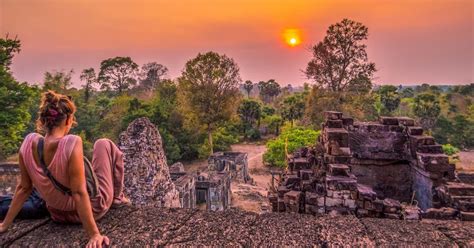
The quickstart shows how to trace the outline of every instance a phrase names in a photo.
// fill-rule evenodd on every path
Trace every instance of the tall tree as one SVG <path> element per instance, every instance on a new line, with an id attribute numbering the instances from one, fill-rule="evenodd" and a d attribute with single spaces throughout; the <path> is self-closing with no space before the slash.
<path id="1" fill-rule="evenodd" d="M 213 143 L 212 134 L 218 122 L 229 120 L 236 107 L 234 103 L 240 95 L 238 86 L 241 81 L 238 65 L 230 57 L 213 52 L 208 52 L 204 54 L 200 54 L 195 58 L 187 62 L 180 78 L 179 79 L 180 85 L 183 91 L 183 100 L 185 104 L 196 116 L 198 121 L 202 124 L 206 126 L 211 155 L 213 152 Z"/>
<path id="2" fill-rule="evenodd" d="M 313 57 L 309 63 L 305 71 L 306 76 L 311 79 L 322 88 L 337 92 L 345 91 L 348 86 L 356 79 L 362 77 L 371 78 L 376 70 L 374 63 L 369 62 L 366 50 L 366 46 L 363 42 L 368 38 L 368 28 L 361 23 L 344 18 L 341 22 L 331 25 L 328 29 L 324 39 L 312 48 Z"/>
<path id="3" fill-rule="evenodd" d="M 14 55 L 15 54 L 19 53 L 21 49 L 21 45 L 19 40 L 18 40 L 16 36 L 14 39 L 10 39 L 7 34 L 5 38 L 4 39 L 0 39 L 0 66 L 1 66 L 6 70 L 4 71 L 9 71 Z"/>
<path id="4" fill-rule="evenodd" d="M 53 90 L 57 92 L 64 93 L 66 92 L 68 88 L 72 85 L 72 76 L 74 72 L 75 71 L 71 70 L 69 71 L 61 71 L 45 72 L 44 77 L 44 81 L 43 90 Z"/>
<path id="5" fill-rule="evenodd" d="M 416 96 L 414 100 L 413 109 L 414 114 L 418 117 L 423 128 L 427 130 L 431 130 L 435 123 L 441 111 L 440 103 L 434 94 L 428 93 L 421 93 Z"/>
<path id="6" fill-rule="evenodd" d="M 250 98 L 250 94 L 254 86 L 252 82 L 253 81 L 248 80 L 246 82 L 245 80 L 244 87 L 243 85 L 245 91 L 247 92 L 247 97 Z"/>
<path id="7" fill-rule="evenodd" d="M 149 90 L 155 89 L 162 80 L 164 76 L 168 73 L 168 68 L 156 62 L 151 62 L 143 65 L 140 72 L 140 84 L 144 89 Z"/>
<path id="8" fill-rule="evenodd" d="M 290 121 L 292 128 L 294 125 L 294 121 L 301 118 L 303 116 L 305 109 L 305 99 L 303 95 L 303 94 L 296 93 L 289 96 L 284 99 L 281 108 L 281 115 L 284 120 Z"/>
<path id="9" fill-rule="evenodd" d="M 384 85 L 379 88 L 377 92 L 380 96 L 380 100 L 385 110 L 385 114 L 390 114 L 395 110 L 397 109 L 400 103 L 401 98 L 396 87 L 392 85 Z"/>
<path id="10" fill-rule="evenodd" d="M 112 87 L 120 93 L 129 89 L 129 88 L 137 83 L 136 76 L 138 69 L 138 65 L 129 57 L 116 57 L 107 59 L 101 62 L 100 71 L 98 76 L 98 80 L 101 85 L 101 89 L 109 89 Z"/>
<path id="11" fill-rule="evenodd" d="M 262 100 L 266 103 L 270 103 L 273 99 L 281 93 L 281 88 L 279 84 L 273 79 L 271 79 L 267 81 L 259 81 L 258 86 Z"/>
<path id="12" fill-rule="evenodd" d="M 96 83 L 97 85 L 97 79 L 96 74 L 94 68 L 89 68 L 83 70 L 80 75 L 80 79 L 81 81 L 85 81 L 85 84 L 83 85 L 84 91 L 84 99 L 86 103 L 87 103 L 94 88 L 93 87 Z"/>
<path id="13" fill-rule="evenodd" d="M 0 125 L 0 160 L 6 158 L 7 156 L 16 152 L 21 141 L 24 133 L 31 118 L 29 111 L 29 108 L 33 102 L 34 96 L 38 94 L 38 88 L 30 87 L 25 83 L 18 83 L 13 77 L 9 69 L 14 55 L 20 51 L 20 41 L 16 39 L 7 38 L 0 38 Z"/>
<path id="14" fill-rule="evenodd" d="M 250 99 L 244 99 L 238 108 L 237 112 L 242 122 L 243 126 L 243 128 L 244 136 L 247 137 L 247 131 L 248 129 L 253 127 L 253 125 L 259 121 L 261 117 L 262 113 L 262 109 L 261 104 L 257 101 Z"/>

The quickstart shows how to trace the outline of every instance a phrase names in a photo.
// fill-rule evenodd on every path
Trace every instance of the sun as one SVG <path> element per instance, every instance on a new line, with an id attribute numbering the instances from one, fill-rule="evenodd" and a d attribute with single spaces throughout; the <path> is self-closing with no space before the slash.
<path id="1" fill-rule="evenodd" d="M 298 29 L 292 28 L 290 29 L 285 29 L 283 32 L 283 37 L 286 44 L 292 47 L 294 47 L 300 44 L 301 42 L 301 31 Z"/>

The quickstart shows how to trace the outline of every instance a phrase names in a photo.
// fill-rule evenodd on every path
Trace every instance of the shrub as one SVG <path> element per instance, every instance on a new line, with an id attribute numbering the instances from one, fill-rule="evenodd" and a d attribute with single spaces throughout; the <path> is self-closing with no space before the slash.
<path id="1" fill-rule="evenodd" d="M 220 127 L 215 131 L 213 133 L 213 140 L 214 152 L 221 151 L 225 151 L 230 150 L 230 145 L 237 143 L 239 142 L 238 138 L 234 133 L 230 131 L 225 128 Z M 200 159 L 201 158 L 206 158 L 209 156 L 210 152 L 210 148 L 209 144 L 208 139 L 205 139 L 204 143 L 200 146 L 198 150 Z"/>
<path id="2" fill-rule="evenodd" d="M 444 153 L 448 155 L 449 156 L 455 155 L 455 154 L 459 152 L 459 149 L 455 147 L 450 144 L 446 144 L 442 145 L 442 146 Z"/>
<path id="3" fill-rule="evenodd" d="M 259 140 L 261 139 L 261 135 L 259 130 L 255 128 L 251 128 L 253 129 L 248 130 L 246 136 L 247 134 L 247 138 L 248 136 L 250 140 L 254 141 Z"/>
<path id="4" fill-rule="evenodd" d="M 264 161 L 272 166 L 285 167 L 285 145 L 287 139 L 288 141 L 288 153 L 292 153 L 297 149 L 305 146 L 314 145 L 317 139 L 320 134 L 320 131 L 316 131 L 312 129 L 302 128 L 304 127 L 297 127 L 291 128 L 285 127 L 282 132 L 281 135 L 274 139 L 267 142 L 267 151 L 264 155 Z"/>

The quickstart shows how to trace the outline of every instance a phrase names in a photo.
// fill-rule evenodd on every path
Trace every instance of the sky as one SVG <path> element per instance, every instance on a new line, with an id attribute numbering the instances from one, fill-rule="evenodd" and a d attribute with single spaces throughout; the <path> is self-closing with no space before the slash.
<path id="1" fill-rule="evenodd" d="M 102 60 L 117 56 L 129 56 L 139 64 L 155 61 L 168 67 L 170 78 L 178 77 L 187 61 L 204 52 L 214 51 L 232 57 L 239 66 L 242 79 L 257 82 L 263 80 L 274 79 L 282 85 L 300 85 L 308 81 L 302 72 L 311 58 L 310 47 L 323 39 L 328 26 L 347 18 L 363 23 L 369 30 L 369 37 L 366 42 L 369 60 L 375 63 L 378 70 L 373 81 L 377 84 L 465 84 L 474 82 L 474 41 L 473 24 L 474 0 L 261 0 L 153 0 L 0 0 L 0 34 L 4 37 L 8 32 L 10 37 L 18 36 L 22 44 L 22 52 L 15 57 L 12 68 L 13 74 L 18 80 L 33 83 L 42 82 L 45 71 L 74 70 L 75 85 L 80 86 L 79 75 L 84 68 L 93 67 L 97 70 Z M 288 30 L 296 30 L 299 44 L 291 46 L 284 40 Z"/>

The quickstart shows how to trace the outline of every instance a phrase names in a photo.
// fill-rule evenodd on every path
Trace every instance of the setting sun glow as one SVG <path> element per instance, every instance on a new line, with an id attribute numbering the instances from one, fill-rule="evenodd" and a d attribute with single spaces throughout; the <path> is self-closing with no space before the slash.
<path id="1" fill-rule="evenodd" d="M 296 29 L 285 29 L 283 33 L 283 37 L 285 41 L 289 46 L 294 47 L 300 44 L 301 42 L 301 34 L 300 30 Z"/>

